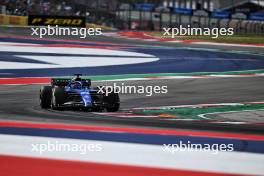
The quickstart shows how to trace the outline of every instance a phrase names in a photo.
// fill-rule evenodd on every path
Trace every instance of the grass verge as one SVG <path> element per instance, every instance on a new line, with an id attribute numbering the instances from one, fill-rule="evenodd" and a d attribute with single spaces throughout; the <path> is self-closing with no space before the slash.
<path id="1" fill-rule="evenodd" d="M 173 39 L 178 40 L 188 40 L 201 41 L 216 42 L 223 43 L 227 43 L 246 44 L 264 44 L 264 34 L 262 35 L 257 35 L 250 34 L 246 35 L 242 35 L 224 36 L 220 36 L 217 38 L 212 38 L 212 36 L 177 36 Z M 163 32 L 149 32 L 148 34 L 155 37 L 166 38 L 170 38 L 167 36 L 163 36 Z"/>

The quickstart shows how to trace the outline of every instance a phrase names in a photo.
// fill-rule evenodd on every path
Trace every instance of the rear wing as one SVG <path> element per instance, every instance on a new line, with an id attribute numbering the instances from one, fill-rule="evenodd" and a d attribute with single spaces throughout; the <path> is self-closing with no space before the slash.
<path id="1" fill-rule="evenodd" d="M 68 85 L 72 80 L 73 79 L 65 78 L 52 78 L 51 81 L 51 85 L 54 86 L 59 86 L 59 87 L 63 86 L 63 87 Z"/>
<path id="2" fill-rule="evenodd" d="M 68 78 L 52 78 L 51 81 L 51 85 L 54 86 L 64 87 L 68 85 L 69 83 L 73 81 L 72 79 Z M 81 79 L 81 81 L 83 84 L 83 85 L 87 86 L 91 86 L 91 79 Z"/>

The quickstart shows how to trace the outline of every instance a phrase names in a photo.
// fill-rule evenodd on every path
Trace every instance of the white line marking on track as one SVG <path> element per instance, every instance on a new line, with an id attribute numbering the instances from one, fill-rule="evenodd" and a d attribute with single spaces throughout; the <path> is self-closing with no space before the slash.
<path id="1" fill-rule="evenodd" d="M 257 109 L 255 110 L 245 110 L 231 111 L 220 112 L 206 113 L 198 115 L 200 118 L 211 119 L 207 117 L 204 116 L 208 115 L 221 114 L 235 113 L 238 112 L 250 112 L 258 110 L 264 110 L 264 109 Z M 244 123 L 248 123 L 246 122 L 241 122 Z M 221 121 L 220 123 L 222 123 Z"/>
<path id="2" fill-rule="evenodd" d="M 43 56 L 21 55 L 15 55 L 18 57 L 40 61 L 47 62 L 47 64 L 37 63 L 12 62 L 4 61 L 0 61 L 0 65 L 1 65 L 0 69 L 29 69 L 52 68 L 63 68 L 86 67 L 111 66 L 114 65 L 123 65 L 143 63 L 154 62 L 160 59 L 152 55 L 142 53 L 125 51 L 113 50 L 108 49 L 88 48 L 79 48 L 59 47 L 48 47 L 42 46 L 44 47 L 34 46 L 12 46 L 4 45 L 0 47 L 0 51 L 8 52 L 12 52 L 17 51 L 15 52 L 32 53 L 43 53 L 66 54 L 73 54 L 84 55 L 82 56 Z M 100 55 L 100 57 L 94 57 L 91 55 Z"/>

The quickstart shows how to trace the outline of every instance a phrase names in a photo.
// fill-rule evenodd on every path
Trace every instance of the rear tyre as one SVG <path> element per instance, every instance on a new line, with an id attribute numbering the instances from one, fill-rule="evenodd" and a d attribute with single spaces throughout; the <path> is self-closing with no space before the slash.
<path id="1" fill-rule="evenodd" d="M 51 104 L 51 108 L 54 110 L 62 110 L 62 109 L 61 105 L 64 104 L 65 100 L 64 93 L 64 88 L 56 87 L 55 87 L 52 92 Z"/>
<path id="2" fill-rule="evenodd" d="M 52 88 L 51 86 L 42 86 L 40 90 L 40 104 L 41 108 L 45 109 L 50 108 L 51 104 Z"/>
<path id="3" fill-rule="evenodd" d="M 105 101 L 107 105 L 106 108 L 107 112 L 115 112 L 119 110 L 120 104 L 120 99 L 118 93 L 112 93 L 114 92 L 110 93 L 109 92 L 108 96 L 105 96 Z"/>

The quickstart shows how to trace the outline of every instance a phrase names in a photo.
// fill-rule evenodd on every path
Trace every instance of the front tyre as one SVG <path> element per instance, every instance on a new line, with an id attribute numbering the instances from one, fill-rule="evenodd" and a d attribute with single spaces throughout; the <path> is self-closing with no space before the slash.
<path id="1" fill-rule="evenodd" d="M 51 104 L 52 88 L 51 86 L 42 86 L 40 90 L 40 104 L 41 108 L 45 109 L 50 108 Z"/>
<path id="2" fill-rule="evenodd" d="M 64 93 L 64 88 L 59 87 L 55 87 L 54 89 L 53 87 L 51 102 L 51 108 L 54 110 L 60 110 L 62 109 L 61 105 L 64 104 L 65 100 Z"/>
<path id="3" fill-rule="evenodd" d="M 120 99 L 118 93 L 112 93 L 114 92 L 110 93 L 109 92 L 108 96 L 103 97 L 105 98 L 106 108 L 107 112 L 115 112 L 119 110 L 120 104 Z"/>

